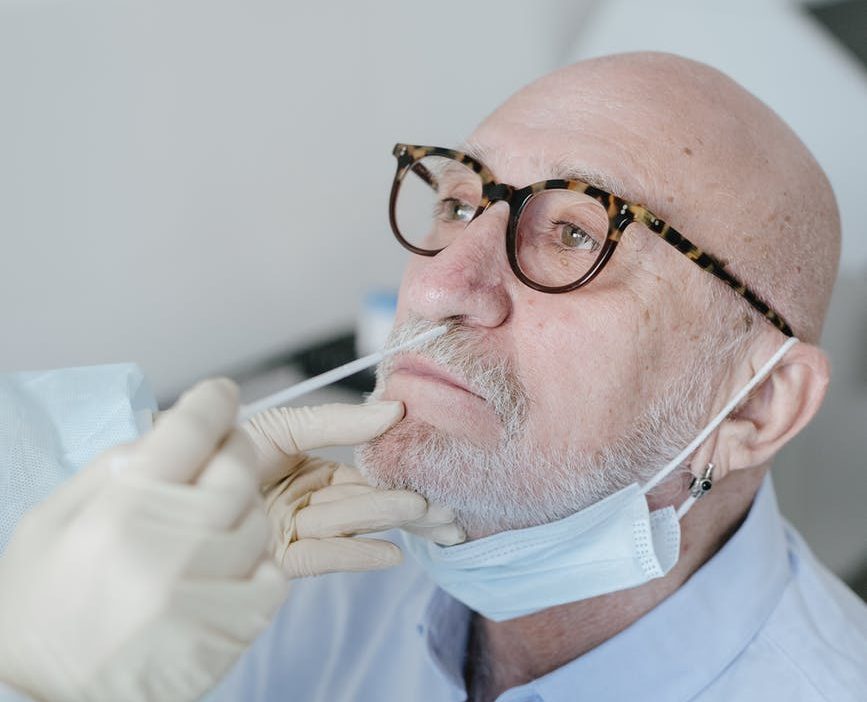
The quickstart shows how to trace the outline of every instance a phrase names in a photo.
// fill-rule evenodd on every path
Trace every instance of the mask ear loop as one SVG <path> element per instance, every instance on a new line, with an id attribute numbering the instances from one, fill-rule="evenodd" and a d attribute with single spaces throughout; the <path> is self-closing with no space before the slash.
<path id="1" fill-rule="evenodd" d="M 721 410 L 688 446 L 683 449 L 670 463 L 661 470 L 642 487 L 642 493 L 646 495 L 686 460 L 710 435 L 749 394 L 756 386 L 763 382 L 783 356 L 799 341 L 796 337 L 791 337 L 778 349 L 753 377 Z M 678 511 L 678 518 L 682 517 L 696 501 L 690 497 L 683 503 Z"/>

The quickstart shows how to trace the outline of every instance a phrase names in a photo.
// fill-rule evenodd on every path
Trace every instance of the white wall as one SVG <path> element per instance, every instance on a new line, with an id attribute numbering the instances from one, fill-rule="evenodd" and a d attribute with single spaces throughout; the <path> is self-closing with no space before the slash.
<path id="1" fill-rule="evenodd" d="M 291 2 L 272 0 L 119 2 L 110 0 L 0 2 L 0 369 L 38 368 L 130 360 L 142 363 L 159 394 L 166 399 L 201 375 L 238 367 L 352 323 L 359 294 L 369 286 L 396 283 L 405 258 L 386 227 L 386 201 L 394 166 L 390 150 L 395 141 L 453 144 L 463 138 L 485 114 L 520 85 L 553 68 L 564 56 L 584 4 L 561 0 L 534 2 Z"/>

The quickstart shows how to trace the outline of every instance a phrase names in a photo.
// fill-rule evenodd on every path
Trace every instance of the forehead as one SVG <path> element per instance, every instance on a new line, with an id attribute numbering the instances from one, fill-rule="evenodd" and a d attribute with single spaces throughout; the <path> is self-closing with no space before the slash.
<path id="1" fill-rule="evenodd" d="M 582 181 L 630 202 L 644 204 L 653 182 L 645 171 L 645 167 L 626 144 L 605 130 L 590 130 L 538 128 L 510 123 L 504 126 L 497 123 L 485 123 L 463 144 L 457 148 L 487 166 L 497 180 L 519 187 L 553 178 Z"/>
<path id="2" fill-rule="evenodd" d="M 625 189 L 624 180 L 616 175 L 593 166 L 577 156 L 571 158 L 565 155 L 559 155 L 553 160 L 548 159 L 537 151 L 532 151 L 527 154 L 504 153 L 500 150 L 478 141 L 467 141 L 457 149 L 487 166 L 498 180 L 502 180 L 498 172 L 513 170 L 509 166 L 498 168 L 490 164 L 501 163 L 515 164 L 516 160 L 526 161 L 522 170 L 537 174 L 532 182 L 553 179 L 578 180 L 613 194 L 618 195 Z M 522 187 L 530 182 L 510 183 Z"/>

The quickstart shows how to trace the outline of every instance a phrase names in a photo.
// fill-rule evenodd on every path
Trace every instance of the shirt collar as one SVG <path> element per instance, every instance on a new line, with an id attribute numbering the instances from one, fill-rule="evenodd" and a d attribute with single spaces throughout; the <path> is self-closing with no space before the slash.
<path id="1" fill-rule="evenodd" d="M 465 692 L 464 667 L 468 647 L 471 612 L 467 607 L 436 586 L 422 617 L 417 626 L 418 635 L 425 637 L 429 657 L 453 689 Z"/>
<path id="2" fill-rule="evenodd" d="M 783 526 L 769 474 L 758 492 L 747 518 L 731 539 L 678 590 L 628 628 L 577 659 L 532 682 L 504 693 L 500 700 L 540 699 L 546 702 L 573 701 L 578 689 L 582 698 L 602 702 L 606 700 L 644 699 L 651 690 L 655 699 L 689 700 L 712 681 L 750 642 L 775 607 L 791 575 Z M 427 637 L 427 649 L 433 661 L 452 686 L 464 690 L 463 670 L 467 647 L 470 611 L 437 587 L 418 625 L 419 634 Z"/>
<path id="3" fill-rule="evenodd" d="M 654 698 L 675 701 L 691 699 L 720 674 L 747 646 L 772 612 L 791 576 L 786 539 L 769 475 L 759 490 L 746 520 L 728 542 L 678 590 L 631 626 L 576 660 L 531 683 L 545 702 L 574 700 L 575 685 L 579 684 L 583 698 L 601 702 L 606 700 L 645 699 L 651 690 Z"/>

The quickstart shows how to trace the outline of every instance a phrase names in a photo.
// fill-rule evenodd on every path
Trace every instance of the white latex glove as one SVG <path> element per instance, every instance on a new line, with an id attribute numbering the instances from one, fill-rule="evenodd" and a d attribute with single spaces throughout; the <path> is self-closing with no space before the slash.
<path id="1" fill-rule="evenodd" d="M 286 579 L 268 554 L 268 528 L 252 463 L 254 454 L 243 432 L 233 430 L 237 413 L 237 388 L 228 380 L 204 382 L 180 399 L 175 408 L 160 416 L 155 430 L 136 442 L 105 453 L 24 517 L 0 561 L 0 679 L 34 698 L 52 702 L 119 702 L 195 700 L 212 687 L 264 627 L 285 597 Z"/>
<path id="2" fill-rule="evenodd" d="M 466 538 L 450 511 L 427 504 L 419 494 L 403 490 L 383 490 L 372 487 L 355 468 L 306 455 L 304 451 L 327 446 L 360 444 L 384 432 L 403 417 L 404 410 L 401 402 L 378 402 L 359 406 L 337 404 L 312 407 L 270 409 L 252 418 L 244 427 L 256 448 L 266 509 L 274 531 L 275 557 L 290 577 L 307 576 L 336 571 L 372 570 L 396 565 L 402 559 L 398 547 L 385 540 L 350 538 L 356 535 L 404 527 L 448 546 Z"/>

